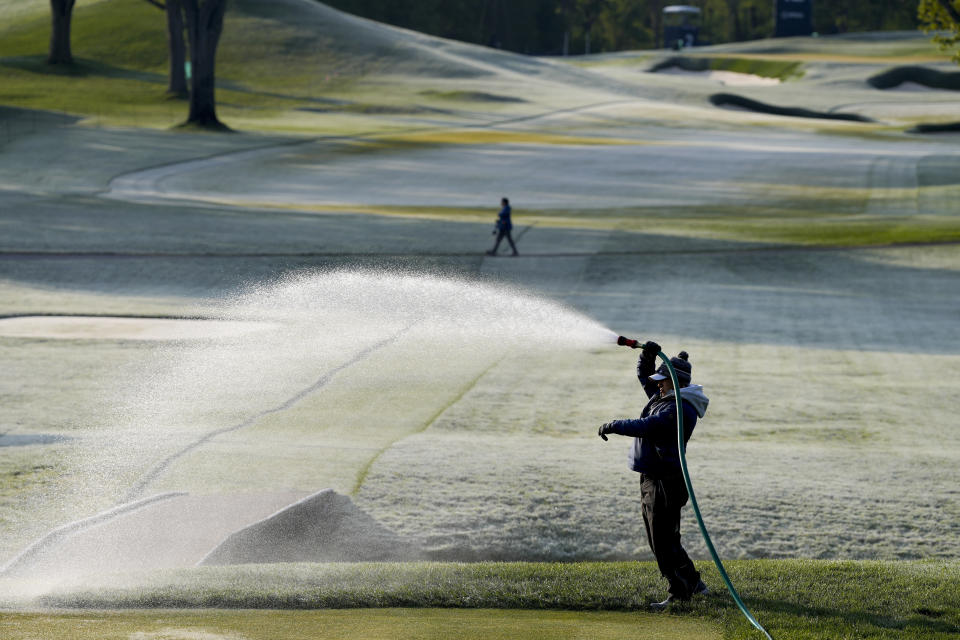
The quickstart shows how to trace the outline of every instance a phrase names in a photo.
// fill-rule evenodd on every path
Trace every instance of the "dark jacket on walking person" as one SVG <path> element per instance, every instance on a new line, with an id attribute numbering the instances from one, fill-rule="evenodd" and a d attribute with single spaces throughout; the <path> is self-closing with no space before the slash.
<path id="1" fill-rule="evenodd" d="M 502 240 L 506 238 L 513 252 L 513 256 L 519 255 L 518 254 L 511 232 L 513 227 L 511 217 L 512 210 L 508 200 L 505 196 L 501 201 L 501 209 L 498 216 L 493 234 L 498 236 L 492 249 L 487 251 L 487 255 L 495 255 Z"/>
<path id="2" fill-rule="evenodd" d="M 637 365 L 637 376 L 649 399 L 639 418 L 618 420 L 602 424 L 598 434 L 606 440 L 606 433 L 635 437 L 629 457 L 630 469 L 641 473 L 641 507 L 649 545 L 655 556 L 661 573 L 669 583 L 669 597 L 661 602 L 651 603 L 652 607 L 659 610 L 678 600 L 686 600 L 696 594 L 707 593 L 707 588 L 680 542 L 680 511 L 689 498 L 680 463 L 677 433 L 676 394 L 666 364 L 655 370 L 656 359 L 661 347 L 653 342 L 646 342 Z M 685 445 L 691 436 L 698 420 L 704 415 L 709 401 L 700 385 L 690 385 L 692 369 L 687 352 L 670 359 L 678 379 L 683 419 Z"/>

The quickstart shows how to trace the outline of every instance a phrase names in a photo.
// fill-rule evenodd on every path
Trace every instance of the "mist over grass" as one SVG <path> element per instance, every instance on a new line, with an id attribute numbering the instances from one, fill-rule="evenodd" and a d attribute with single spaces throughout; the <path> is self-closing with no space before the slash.
<path id="1" fill-rule="evenodd" d="M 94 609 L 193 608 L 260 609 L 326 609 L 386 607 L 603 611 L 645 611 L 650 601 L 661 598 L 665 587 L 654 563 L 481 563 L 477 564 L 405 563 L 398 564 L 256 565 L 192 569 L 142 577 L 112 578 L 116 585 L 129 580 L 129 586 L 110 586 L 110 580 L 89 589 L 77 587 L 49 593 L 35 603 L 45 607 Z M 960 566 L 955 562 L 908 562 L 894 563 L 800 560 L 758 560 L 726 562 L 729 573 L 748 607 L 776 638 L 831 640 L 836 638 L 923 639 L 945 638 L 960 631 L 960 606 L 955 595 L 960 589 Z M 753 638 L 757 632 L 739 614 L 712 565 L 702 565 L 701 572 L 714 593 L 673 608 L 665 616 L 679 626 L 690 620 L 703 620 L 723 626 L 725 638 Z"/>

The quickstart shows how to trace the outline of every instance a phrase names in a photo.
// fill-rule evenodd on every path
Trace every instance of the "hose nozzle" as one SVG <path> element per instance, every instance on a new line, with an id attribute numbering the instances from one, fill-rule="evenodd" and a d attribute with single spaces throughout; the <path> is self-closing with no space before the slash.
<path id="1" fill-rule="evenodd" d="M 617 344 L 621 346 L 627 346 L 634 349 L 643 347 L 643 344 L 638 341 L 639 340 L 626 338 L 625 336 L 618 336 Z"/>

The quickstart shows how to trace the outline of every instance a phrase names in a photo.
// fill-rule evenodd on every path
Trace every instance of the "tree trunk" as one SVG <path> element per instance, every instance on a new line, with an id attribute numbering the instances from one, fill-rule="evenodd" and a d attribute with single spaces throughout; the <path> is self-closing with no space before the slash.
<path id="1" fill-rule="evenodd" d="M 75 0 L 50 0 L 52 20 L 52 26 L 48 64 L 64 64 L 68 65 L 74 62 L 71 49 L 71 19 Z"/>
<path id="2" fill-rule="evenodd" d="M 189 95 L 185 71 L 185 61 L 186 57 L 185 50 L 183 11 L 180 0 L 166 0 L 166 9 L 169 57 L 169 77 L 168 94 L 178 97 L 185 98 Z"/>
<path id="3" fill-rule="evenodd" d="M 229 130 L 217 118 L 215 106 L 215 54 L 223 26 L 223 19 L 226 7 L 226 0 L 182 0 L 186 18 L 191 60 L 190 107 L 187 123 L 210 129 Z"/>
<path id="4" fill-rule="evenodd" d="M 654 35 L 654 48 L 659 49 L 666 45 L 663 41 L 663 31 L 664 27 L 662 10 L 664 6 L 663 0 L 657 0 L 649 3 L 648 7 L 651 29 Z"/>

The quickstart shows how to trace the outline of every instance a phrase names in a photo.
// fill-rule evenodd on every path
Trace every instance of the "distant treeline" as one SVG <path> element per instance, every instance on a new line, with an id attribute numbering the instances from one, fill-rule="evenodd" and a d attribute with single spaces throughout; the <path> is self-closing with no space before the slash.
<path id="1" fill-rule="evenodd" d="M 681 3 L 699 7 L 702 11 L 700 38 L 714 44 L 771 37 L 774 31 L 774 0 L 685 0 L 681 2 L 658 0 L 323 0 L 330 6 L 371 19 L 443 37 L 531 54 L 547 55 L 657 48 L 662 47 L 662 11 L 664 6 Z M 916 0 L 814 0 L 814 29 L 821 34 L 890 30 L 910 30 L 918 28 Z"/>

